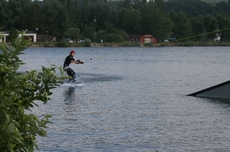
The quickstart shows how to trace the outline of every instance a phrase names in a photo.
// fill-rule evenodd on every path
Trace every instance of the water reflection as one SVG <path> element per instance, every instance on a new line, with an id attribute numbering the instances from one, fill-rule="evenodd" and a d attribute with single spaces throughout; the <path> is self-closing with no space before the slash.
<path id="1" fill-rule="evenodd" d="M 67 105 L 71 105 L 74 101 L 75 98 L 76 100 L 75 95 L 76 97 L 75 88 L 74 87 L 70 87 L 68 88 L 67 89 L 67 90 L 63 92 L 64 100 L 65 104 Z"/>
<path id="2" fill-rule="evenodd" d="M 212 98 L 214 99 L 210 98 L 207 98 L 205 99 L 211 103 L 222 106 L 225 108 L 230 107 L 230 99 L 216 99 Z"/>
<path id="3" fill-rule="evenodd" d="M 86 106 L 86 103 L 83 101 L 81 93 L 81 87 L 67 87 L 69 88 L 65 88 L 65 90 L 63 92 L 63 97 L 64 101 L 63 108 L 66 112 L 67 115 L 65 116 L 65 120 L 71 121 L 75 121 L 76 119 L 76 115 L 78 115 L 78 114 L 82 108 Z M 70 122 L 73 123 L 75 122 Z"/>

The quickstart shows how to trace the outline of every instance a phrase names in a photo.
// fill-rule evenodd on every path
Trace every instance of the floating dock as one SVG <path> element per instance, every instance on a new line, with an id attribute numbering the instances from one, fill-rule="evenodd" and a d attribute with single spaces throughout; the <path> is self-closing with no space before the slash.
<path id="1" fill-rule="evenodd" d="M 187 95 L 190 96 L 200 97 L 209 98 L 215 98 L 226 99 L 230 99 L 230 80 L 222 83 L 208 88 L 194 93 Z"/>

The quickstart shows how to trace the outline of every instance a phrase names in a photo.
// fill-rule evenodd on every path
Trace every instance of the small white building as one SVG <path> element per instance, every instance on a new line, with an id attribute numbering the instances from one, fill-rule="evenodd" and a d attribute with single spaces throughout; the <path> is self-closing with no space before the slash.
<path id="1" fill-rule="evenodd" d="M 214 41 L 220 41 L 221 39 L 221 33 L 216 33 L 216 38 L 215 36 Z"/>
<path id="2" fill-rule="evenodd" d="M 8 35 L 9 37 L 9 32 L 4 32 L 0 31 L 0 42 L 6 42 L 7 40 Z"/>
<path id="3" fill-rule="evenodd" d="M 25 39 L 27 39 L 31 41 L 32 42 L 37 42 L 37 33 L 33 32 L 34 31 L 27 31 L 25 34 Z M 1 36 L 0 42 L 9 42 L 9 36 L 10 32 L 8 31 L 0 31 L 0 38 Z"/>

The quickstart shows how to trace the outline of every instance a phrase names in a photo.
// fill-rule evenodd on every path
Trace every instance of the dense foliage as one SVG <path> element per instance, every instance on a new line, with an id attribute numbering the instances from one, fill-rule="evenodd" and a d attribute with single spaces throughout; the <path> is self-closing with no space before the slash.
<path id="1" fill-rule="evenodd" d="M 199 0 L 151 0 L 148 2 L 145 0 L 140 1 L 136 0 L 113 1 L 105 0 L 45 0 L 41 1 L 21 0 L 0 0 L 0 19 L 1 17 L 0 27 L 4 27 L 4 30 L 12 31 L 15 29 L 22 30 L 26 29 L 39 32 L 37 34 L 51 35 L 56 36 L 58 41 L 64 37 L 69 37 L 76 40 L 88 38 L 98 43 L 102 37 L 107 41 L 123 41 L 128 40 L 127 34 L 153 34 L 158 40 L 162 40 L 168 37 L 175 37 L 179 39 L 185 38 L 193 35 L 197 35 L 211 32 L 218 29 L 223 31 L 222 36 L 228 36 L 224 32 L 229 32 L 225 30 L 230 27 L 230 2 L 222 1 L 215 4 L 206 2 Z M 207 36 L 208 40 L 214 36 Z M 111 26 L 113 29 L 114 33 L 111 33 Z M 228 37 L 223 37 L 223 39 L 228 40 Z M 105 32 L 110 30 L 110 33 Z M 117 34 L 121 32 L 124 34 Z"/>
<path id="2" fill-rule="evenodd" d="M 36 140 L 35 142 L 37 136 L 45 136 L 46 134 L 45 128 L 49 120 L 50 115 L 38 116 L 30 112 L 33 106 L 37 106 L 37 102 L 41 101 L 45 103 L 51 98 L 48 97 L 52 94 L 51 89 L 55 88 L 59 84 L 57 74 L 56 76 L 55 68 L 50 68 L 42 67 L 41 71 L 34 70 L 25 72 L 18 72 L 19 67 L 23 64 L 19 57 L 25 47 L 27 43 L 23 38 L 23 36 L 16 38 L 14 42 L 10 45 L 0 42 L 0 152 L 19 151 L 26 151 L 33 151 L 36 146 Z"/>

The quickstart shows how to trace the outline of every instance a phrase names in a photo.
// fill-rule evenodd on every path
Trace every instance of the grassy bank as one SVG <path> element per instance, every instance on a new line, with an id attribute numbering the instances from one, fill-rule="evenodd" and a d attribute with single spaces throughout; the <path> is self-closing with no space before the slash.
<path id="1" fill-rule="evenodd" d="M 156 46 L 230 46 L 230 41 L 222 41 L 218 42 L 214 41 L 205 41 L 207 42 L 201 41 L 190 41 L 186 42 L 165 42 L 156 44 Z"/>
<path id="2" fill-rule="evenodd" d="M 230 46 L 230 41 L 220 41 L 222 42 L 208 41 L 204 42 L 202 41 L 198 41 L 194 42 L 190 41 L 191 42 L 165 42 L 154 44 L 143 44 L 135 42 L 131 42 L 113 43 L 64 43 L 60 45 L 60 44 L 53 42 L 42 42 L 32 43 L 30 47 L 159 47 L 178 46 Z"/>
<path id="3" fill-rule="evenodd" d="M 66 43 L 54 42 L 37 42 L 35 43 L 31 43 L 30 47 L 133 47 L 140 46 L 140 44 L 135 42 L 130 42 L 114 43 L 88 43 L 90 42 L 82 43 L 73 42 L 75 43 L 70 43 L 64 42 Z"/>

